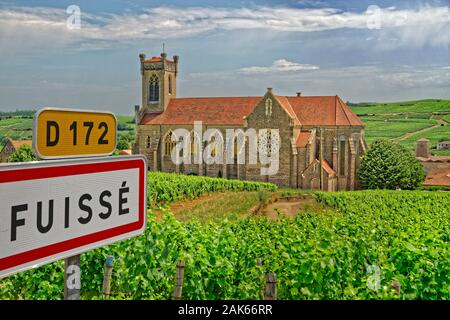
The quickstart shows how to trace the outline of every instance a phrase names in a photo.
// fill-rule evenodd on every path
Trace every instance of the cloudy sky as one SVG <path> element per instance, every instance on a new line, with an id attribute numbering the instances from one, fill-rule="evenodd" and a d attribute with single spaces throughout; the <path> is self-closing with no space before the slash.
<path id="1" fill-rule="evenodd" d="M 140 103 L 140 79 L 138 54 L 142 52 L 149 56 L 159 55 L 164 42 L 169 57 L 175 54 L 180 56 L 180 71 L 178 79 L 178 97 L 263 95 L 267 87 L 273 87 L 276 94 L 293 95 L 300 90 L 305 95 L 340 95 L 343 99 L 355 102 L 368 101 L 395 101 L 428 98 L 450 98 L 450 0 L 413 1 L 365 0 L 312 1 L 308 0 L 286 1 L 199 1 L 136 1 L 118 0 L 100 1 L 0 0 L 0 111 L 48 106 L 110 110 L 120 114 L 132 114 L 133 105 Z M 77 6 L 82 13 L 78 21 L 76 14 Z"/>

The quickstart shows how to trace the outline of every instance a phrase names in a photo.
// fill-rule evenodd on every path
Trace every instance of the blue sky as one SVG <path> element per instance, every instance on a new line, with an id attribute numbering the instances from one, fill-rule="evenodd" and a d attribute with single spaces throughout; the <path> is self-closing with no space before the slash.
<path id="1" fill-rule="evenodd" d="M 178 79 L 178 96 L 234 96 L 263 95 L 267 87 L 273 87 L 276 94 L 293 95 L 299 90 L 305 95 L 339 95 L 346 101 L 395 101 L 428 98 L 450 98 L 450 0 L 432 1 L 324 1 L 299 0 L 295 1 L 84 1 L 0 1 L 0 111 L 47 106 L 110 110 L 120 114 L 132 114 L 133 105 L 140 103 L 140 79 L 138 53 L 143 52 L 150 56 L 159 55 L 163 41 L 169 56 L 180 55 L 180 71 Z M 68 28 L 66 8 L 75 4 L 81 9 L 81 25 L 79 29 Z"/>

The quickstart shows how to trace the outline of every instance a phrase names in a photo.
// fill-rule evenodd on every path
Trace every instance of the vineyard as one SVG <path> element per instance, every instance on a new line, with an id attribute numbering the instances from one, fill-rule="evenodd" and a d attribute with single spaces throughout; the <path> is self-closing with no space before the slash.
<path id="1" fill-rule="evenodd" d="M 149 198 L 153 204 L 149 210 L 147 230 L 144 235 L 86 253 L 81 255 L 82 299 L 100 299 L 105 257 L 112 254 L 115 258 L 111 295 L 111 299 L 171 299 L 174 284 L 176 261 L 182 259 L 186 264 L 182 299 L 260 299 L 266 272 L 276 272 L 278 299 L 450 299 L 450 254 L 449 250 L 450 232 L 450 194 L 443 192 L 409 191 L 367 191 L 313 194 L 327 210 L 319 212 L 303 212 L 294 219 L 284 218 L 281 214 L 278 220 L 254 217 L 231 222 L 226 220 L 218 222 L 201 223 L 195 220 L 180 222 L 161 204 L 184 198 L 193 198 L 205 193 L 227 190 L 241 191 L 260 190 L 275 191 L 275 185 L 209 178 L 156 173 L 149 173 Z M 63 261 L 48 265 L 0 280 L 0 299 L 61 299 L 63 295 Z M 156 222 L 153 209 L 165 210 L 163 221 Z M 257 259 L 261 259 L 263 265 L 257 265 Z"/>
<path id="2" fill-rule="evenodd" d="M 256 191 L 260 190 L 275 191 L 277 186 L 270 183 L 263 183 L 247 181 L 222 179 L 223 178 L 214 178 L 199 176 L 180 175 L 160 172 L 150 172 L 148 178 L 148 202 L 155 202 L 159 203 L 176 201 L 187 198 L 195 198 L 203 194 L 224 191 Z"/>

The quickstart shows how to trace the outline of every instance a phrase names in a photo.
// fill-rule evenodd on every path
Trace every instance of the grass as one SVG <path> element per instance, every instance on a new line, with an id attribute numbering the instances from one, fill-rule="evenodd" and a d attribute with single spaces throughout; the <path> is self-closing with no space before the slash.
<path id="1" fill-rule="evenodd" d="M 404 102 L 382 103 L 366 103 L 352 104 L 351 108 L 356 114 L 361 115 L 369 114 L 392 113 L 422 113 L 445 112 L 450 112 L 450 100 L 432 99 L 426 99 L 428 100 L 408 101 Z"/>
<path id="2" fill-rule="evenodd" d="M 374 141 L 381 138 L 390 139 L 398 138 L 408 133 L 412 133 L 427 128 L 431 127 L 437 124 L 437 121 L 430 119 L 430 115 L 409 117 L 404 115 L 391 115 L 387 116 L 383 115 L 384 116 L 365 116 L 360 119 L 365 123 L 366 127 L 365 129 L 366 135 L 365 135 L 367 143 L 370 144 Z"/>
<path id="3" fill-rule="evenodd" d="M 438 156 L 450 156 L 450 150 L 433 150 L 432 153 L 433 155 Z"/>
<path id="4" fill-rule="evenodd" d="M 450 125 L 450 114 L 443 116 L 442 119 L 443 120 L 449 123 Z"/>
<path id="5" fill-rule="evenodd" d="M 411 133 L 427 128 L 431 127 L 437 123 L 433 121 L 413 122 L 404 122 L 390 121 L 386 120 L 384 121 L 366 121 L 366 139 L 371 140 L 378 138 L 389 138 L 389 139 L 401 137 L 407 133 Z"/>
<path id="6" fill-rule="evenodd" d="M 352 104 L 351 107 L 354 112 L 360 115 L 361 120 L 366 124 L 365 133 L 366 140 L 369 145 L 377 139 L 394 139 L 399 138 L 408 133 L 413 133 L 437 125 L 439 120 L 443 120 L 450 123 L 450 114 L 437 114 L 444 112 L 450 112 L 450 100 L 429 99 L 425 100 L 390 103 L 368 103 Z M 422 137 L 428 138 L 431 143 L 432 154 L 437 155 L 450 155 L 450 151 L 446 150 L 440 151 L 435 150 L 437 142 L 442 139 L 450 140 L 450 125 L 445 125 L 415 134 L 408 138 L 399 142 L 413 151 L 415 148 L 415 142 Z"/>
<path id="7" fill-rule="evenodd" d="M 0 119 L 0 139 L 5 138 L 3 137 L 8 137 L 14 140 L 26 140 L 32 138 L 32 132 L 33 120 L 28 118 L 14 117 L 16 118 Z"/>
<path id="8" fill-rule="evenodd" d="M 407 139 L 400 141 L 401 144 L 414 150 L 415 143 L 419 138 L 425 137 L 430 140 L 430 146 L 432 153 L 439 153 L 439 155 L 450 155 L 450 151 L 440 151 L 432 150 L 436 148 L 437 144 L 441 139 L 450 140 L 450 124 L 445 126 L 441 126 L 431 129 L 425 133 L 421 134 L 421 133 L 413 135 Z"/>
<path id="9" fill-rule="evenodd" d="M 249 214 L 249 210 L 258 204 L 259 201 L 258 196 L 258 192 L 248 191 L 241 192 L 229 192 L 223 193 L 218 197 L 214 197 L 198 203 L 192 207 L 187 207 L 189 208 L 179 210 L 176 214 L 178 220 L 183 221 L 188 221 L 193 219 L 197 219 L 201 222 L 205 222 L 214 221 L 218 222 L 226 219 L 231 221 L 235 221 L 239 219 L 244 218 Z"/>

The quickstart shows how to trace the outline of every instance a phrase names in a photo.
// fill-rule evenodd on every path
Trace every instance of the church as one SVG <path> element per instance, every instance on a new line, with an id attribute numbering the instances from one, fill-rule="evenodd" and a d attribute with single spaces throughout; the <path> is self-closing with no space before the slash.
<path id="1" fill-rule="evenodd" d="M 271 87 L 261 96 L 177 98 L 177 81 L 179 57 L 167 58 L 167 54 L 163 52 L 160 56 L 148 58 L 143 54 L 139 54 L 142 83 L 142 106 L 135 106 L 136 132 L 137 136 L 132 153 L 145 155 L 148 161 L 149 170 L 257 181 L 274 183 L 282 187 L 337 191 L 358 189 L 357 172 L 361 155 L 365 153 L 367 146 L 364 137 L 364 125 L 339 96 L 304 96 L 300 92 L 290 96 L 278 96 Z M 200 124 L 203 131 L 213 128 L 225 136 L 227 130 L 264 130 L 270 134 L 271 130 L 277 130 L 278 171 L 270 174 L 261 174 L 261 167 L 268 165 L 263 163 L 249 163 L 252 153 L 248 140 L 244 140 L 243 151 L 246 156 L 243 164 L 235 155 L 233 163 L 207 163 L 191 161 L 184 163 L 174 162 L 171 156 L 177 142 L 173 133 L 182 128 L 193 133 L 195 123 Z M 192 134 L 192 154 L 193 158 L 209 142 L 205 141 L 198 142 L 195 134 Z M 213 148 L 211 152 L 227 152 L 228 144 L 219 150 Z"/>

